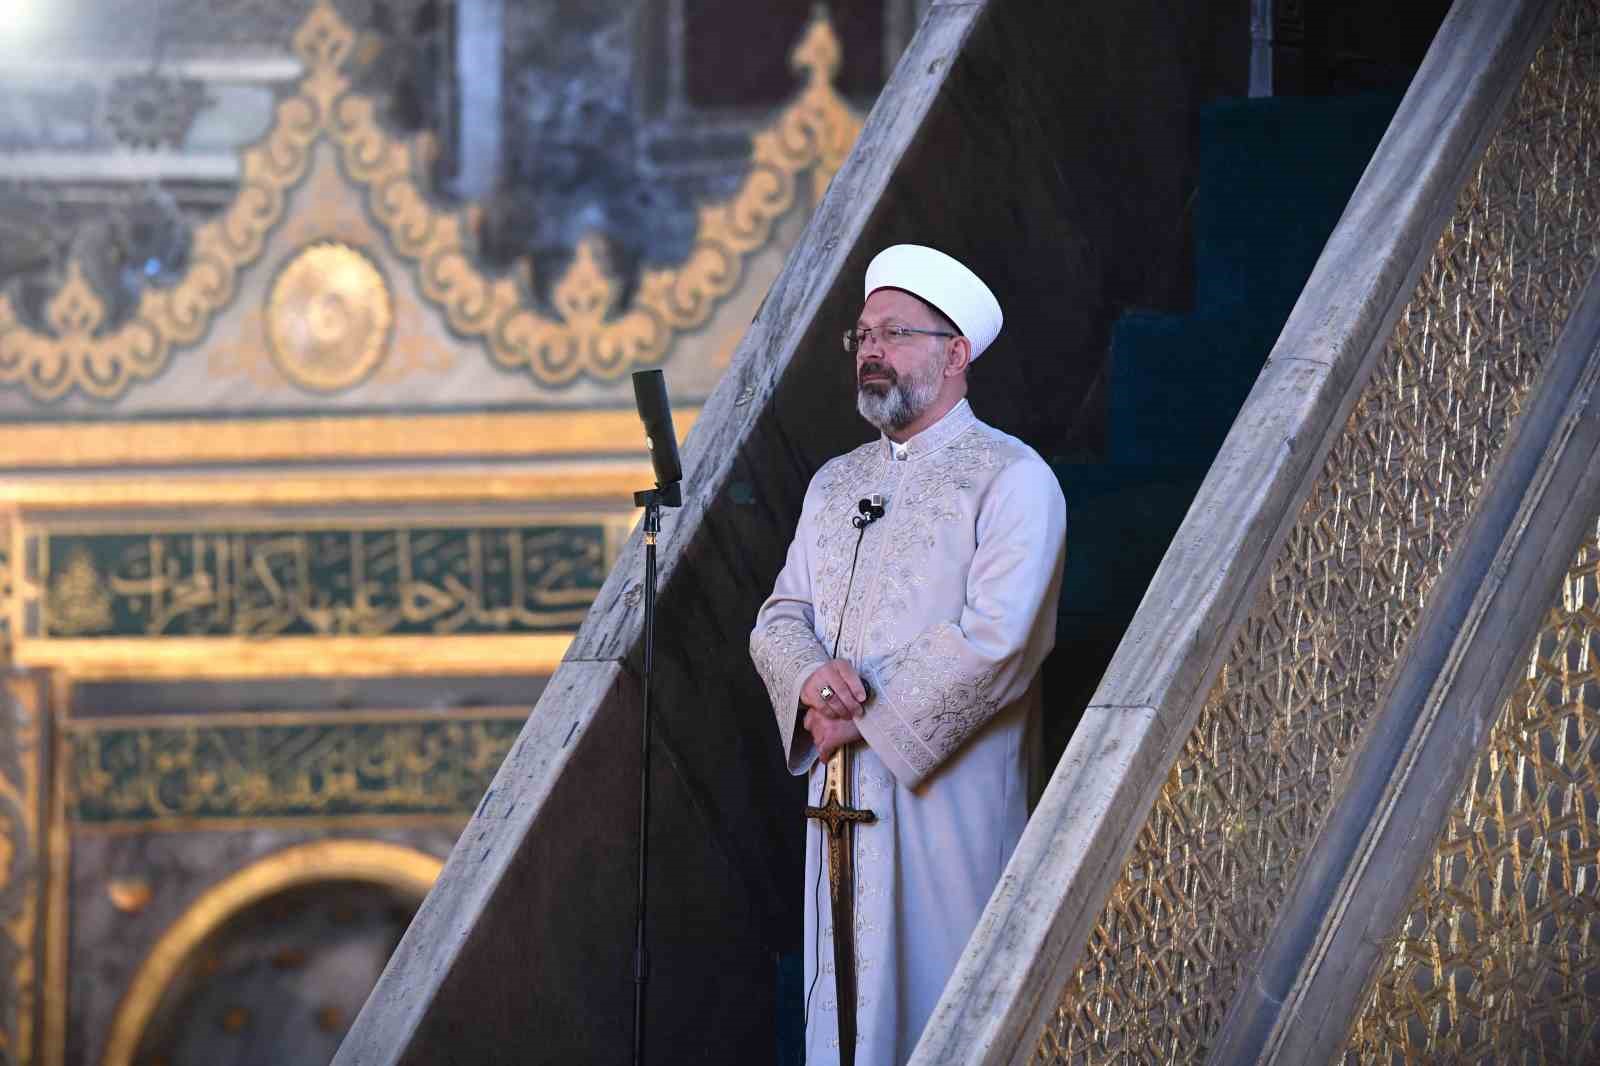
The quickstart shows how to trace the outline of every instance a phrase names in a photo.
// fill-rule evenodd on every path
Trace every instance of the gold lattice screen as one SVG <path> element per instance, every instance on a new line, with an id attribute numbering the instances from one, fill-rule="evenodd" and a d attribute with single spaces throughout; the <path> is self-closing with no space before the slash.
<path id="1" fill-rule="evenodd" d="M 1426 872 L 1370 981 L 1342 1060 L 1346 1063 L 1600 1063 L 1600 722 L 1600 522 L 1598 517 L 1565 577 L 1560 596 L 1528 654 L 1525 677 L 1499 712 L 1481 757 L 1457 796 Z"/>
<path id="2" fill-rule="evenodd" d="M 1341 796 L 1346 770 L 1446 560 L 1470 518 L 1484 480 L 1597 257 L 1600 175 L 1592 170 L 1600 119 L 1600 1 L 1565 0 L 1479 163 L 1460 192 L 1454 210 L 1369 380 L 1331 450 L 1152 810 L 1033 1058 L 1036 1062 L 1114 1063 L 1203 1061 L 1326 814 Z"/>

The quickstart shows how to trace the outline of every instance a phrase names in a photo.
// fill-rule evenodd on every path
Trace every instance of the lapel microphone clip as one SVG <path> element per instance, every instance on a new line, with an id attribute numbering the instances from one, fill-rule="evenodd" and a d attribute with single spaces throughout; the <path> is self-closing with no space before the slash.
<path id="1" fill-rule="evenodd" d="M 856 529 L 863 529 L 868 525 L 884 516 L 885 510 L 885 498 L 880 494 L 874 493 L 858 501 L 859 514 L 851 518 L 852 524 Z"/>

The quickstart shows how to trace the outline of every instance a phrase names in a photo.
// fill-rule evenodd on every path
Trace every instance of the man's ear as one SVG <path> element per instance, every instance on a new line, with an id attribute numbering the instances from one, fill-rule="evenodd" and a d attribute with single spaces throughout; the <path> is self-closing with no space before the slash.
<path id="1" fill-rule="evenodd" d="M 949 357 L 943 375 L 947 377 L 955 376 L 966 371 L 971 361 L 971 342 L 966 336 L 957 336 L 950 342 Z"/>

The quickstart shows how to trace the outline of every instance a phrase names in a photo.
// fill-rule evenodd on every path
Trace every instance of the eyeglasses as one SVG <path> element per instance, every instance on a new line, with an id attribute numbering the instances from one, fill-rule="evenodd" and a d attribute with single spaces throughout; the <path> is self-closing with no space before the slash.
<path id="1" fill-rule="evenodd" d="M 856 354 L 875 334 L 883 347 L 897 347 L 903 345 L 914 335 L 922 335 L 942 337 L 954 337 L 959 335 L 948 331 L 940 331 L 914 328 L 896 324 L 847 330 L 843 334 L 843 347 L 847 353 Z"/>

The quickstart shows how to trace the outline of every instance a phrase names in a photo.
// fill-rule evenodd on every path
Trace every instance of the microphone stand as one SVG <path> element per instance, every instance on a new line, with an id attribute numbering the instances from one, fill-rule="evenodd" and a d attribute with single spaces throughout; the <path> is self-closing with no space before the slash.
<path id="1" fill-rule="evenodd" d="M 647 868 L 650 797 L 651 716 L 650 712 L 656 602 L 656 545 L 663 506 L 681 506 L 681 488 L 677 481 L 664 486 L 634 493 L 634 503 L 645 510 L 643 528 L 645 555 L 642 694 L 642 735 L 640 785 L 640 825 L 638 839 L 638 876 L 634 970 L 634 1023 L 633 1066 L 643 1066 L 644 1005 L 648 971 L 646 935 Z"/>

